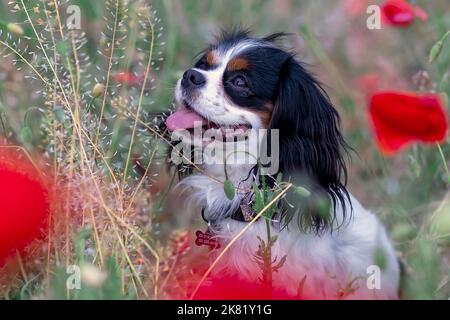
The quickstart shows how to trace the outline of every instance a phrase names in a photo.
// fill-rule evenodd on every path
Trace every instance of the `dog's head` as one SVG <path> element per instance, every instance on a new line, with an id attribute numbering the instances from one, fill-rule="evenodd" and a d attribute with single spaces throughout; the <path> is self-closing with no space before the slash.
<path id="1" fill-rule="evenodd" d="M 217 42 L 203 51 L 194 66 L 186 71 L 178 82 L 175 91 L 177 110 L 167 121 L 168 130 L 187 129 L 194 127 L 194 123 L 199 123 L 206 128 L 225 129 L 233 129 L 238 132 L 244 132 L 251 129 L 279 129 L 279 170 L 287 180 L 290 175 L 301 177 L 301 184 L 306 185 L 319 194 L 328 193 L 334 208 L 339 204 L 345 209 L 345 199 L 348 195 L 345 189 L 347 174 L 344 160 L 341 153 L 347 146 L 339 130 L 339 117 L 326 93 L 315 79 L 291 53 L 276 45 L 275 41 L 281 34 L 277 34 L 262 38 L 251 37 L 248 32 L 240 31 L 222 35 Z M 321 216 L 312 217 L 315 228 L 322 228 L 327 224 Z"/>

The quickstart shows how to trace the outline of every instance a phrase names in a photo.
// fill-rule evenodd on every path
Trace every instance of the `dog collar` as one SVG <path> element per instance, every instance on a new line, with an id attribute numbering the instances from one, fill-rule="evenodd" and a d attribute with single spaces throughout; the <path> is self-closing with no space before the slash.
<path id="1" fill-rule="evenodd" d="M 232 219 L 241 222 L 249 222 L 253 220 L 256 215 L 255 211 L 251 208 L 251 199 L 247 196 L 243 198 L 240 207 L 229 217 Z M 214 232 L 209 228 L 204 232 L 198 229 L 195 233 L 196 236 L 195 245 L 200 246 L 207 245 L 211 250 L 220 248 L 220 244 L 218 240 L 214 236 Z M 215 222 L 206 219 L 204 209 L 203 207 L 201 214 L 203 220 L 209 225 Z"/>

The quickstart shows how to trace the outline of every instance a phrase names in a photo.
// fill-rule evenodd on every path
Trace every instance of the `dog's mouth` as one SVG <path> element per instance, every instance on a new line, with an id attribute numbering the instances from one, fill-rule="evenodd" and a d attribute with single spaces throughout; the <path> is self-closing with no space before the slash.
<path id="1" fill-rule="evenodd" d="M 182 108 L 181 108 L 170 115 L 166 120 L 166 125 L 169 131 L 186 130 L 190 131 L 197 127 L 201 127 L 204 132 L 208 131 L 208 136 L 213 136 L 216 139 L 221 136 L 223 141 L 228 141 L 235 138 L 247 138 L 249 131 L 250 133 L 251 126 L 247 124 L 230 125 L 228 124 L 215 122 L 208 119 L 203 116 L 195 110 L 191 106 L 188 102 L 184 100 Z"/>

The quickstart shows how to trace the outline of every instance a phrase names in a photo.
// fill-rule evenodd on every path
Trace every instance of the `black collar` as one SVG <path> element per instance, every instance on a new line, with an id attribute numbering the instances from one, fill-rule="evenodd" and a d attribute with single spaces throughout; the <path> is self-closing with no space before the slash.
<path id="1" fill-rule="evenodd" d="M 238 209 L 234 212 L 232 214 L 230 217 L 232 219 L 241 222 L 249 222 L 253 220 L 256 215 L 254 211 L 251 206 L 251 203 L 241 203 L 241 204 Z M 201 214 L 202 218 L 206 223 L 211 224 L 209 223 L 214 224 L 215 221 L 213 221 L 206 219 L 205 214 L 205 210 L 203 207 Z"/>

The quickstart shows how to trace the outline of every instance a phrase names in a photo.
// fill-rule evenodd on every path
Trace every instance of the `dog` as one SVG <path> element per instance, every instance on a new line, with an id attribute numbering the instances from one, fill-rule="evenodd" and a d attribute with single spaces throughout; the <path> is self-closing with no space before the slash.
<path id="1" fill-rule="evenodd" d="M 205 150 L 205 146 L 231 144 L 237 147 L 220 155 L 225 159 L 235 155 L 233 162 L 216 163 L 205 160 L 199 171 L 181 180 L 176 188 L 188 193 L 188 200 L 202 207 L 202 216 L 208 223 L 208 233 L 213 244 L 212 257 L 217 258 L 223 248 L 233 240 L 233 244 L 222 255 L 212 270 L 214 275 L 232 276 L 256 284 L 264 275 L 254 258 L 262 239 L 268 239 L 268 231 L 274 240 L 271 252 L 272 261 L 286 260 L 271 275 L 274 290 L 283 290 L 290 297 L 298 297 L 300 287 L 304 299 L 398 299 L 400 269 L 396 254 L 384 228 L 375 216 L 361 205 L 346 188 L 347 175 L 346 156 L 350 149 L 340 132 L 339 115 L 319 82 L 292 53 L 280 46 L 278 39 L 286 35 L 279 33 L 261 38 L 252 37 L 248 31 L 238 30 L 220 35 L 216 42 L 200 53 L 196 64 L 186 71 L 177 83 L 174 94 L 176 109 L 165 121 L 170 132 L 182 131 L 191 134 L 195 127 L 203 131 L 212 130 L 214 138 L 190 139 L 190 143 Z M 255 202 L 255 193 L 263 186 L 275 188 L 283 183 L 277 180 L 280 175 L 284 181 L 295 186 L 286 192 L 269 217 L 265 216 L 253 221 L 251 226 L 241 233 L 256 216 L 252 209 Z M 277 157 L 275 171 L 263 177 L 258 162 L 250 161 L 248 146 L 256 141 L 259 146 L 264 139 L 249 134 L 256 130 L 265 130 L 265 137 L 277 136 L 275 147 L 266 147 L 269 153 Z M 231 196 L 224 187 L 224 182 L 235 189 Z M 251 155 L 259 157 L 260 149 Z"/>

